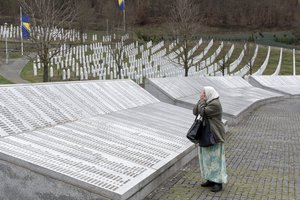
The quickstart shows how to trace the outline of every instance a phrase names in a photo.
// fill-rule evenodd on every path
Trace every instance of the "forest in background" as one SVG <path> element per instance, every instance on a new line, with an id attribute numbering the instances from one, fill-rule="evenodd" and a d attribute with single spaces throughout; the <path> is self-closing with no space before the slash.
<path id="1" fill-rule="evenodd" d="M 290 29 L 298 29 L 300 18 L 300 0 L 288 0 L 284 1 L 280 0 L 229 0 L 190 0 L 199 5 L 199 12 L 194 16 L 202 27 L 214 27 L 237 30 L 258 29 L 273 29 L 277 30 Z M 74 27 L 82 31 L 87 30 L 106 30 L 108 21 L 111 30 L 116 29 L 122 29 L 122 13 L 118 8 L 117 0 L 74 0 L 74 7 L 77 11 L 76 23 Z M 128 27 L 138 27 L 150 25 L 161 25 L 169 22 L 170 10 L 173 0 L 126 0 L 126 22 Z M 0 23 L 8 22 L 9 23 L 18 23 L 19 17 L 19 7 L 18 0 L 0 0 Z M 59 0 L 62 2 L 65 0 Z"/>

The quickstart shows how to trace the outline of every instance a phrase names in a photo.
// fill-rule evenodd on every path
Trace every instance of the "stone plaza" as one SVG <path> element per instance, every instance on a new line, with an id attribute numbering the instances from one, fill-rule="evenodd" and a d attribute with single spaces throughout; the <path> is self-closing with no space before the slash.
<path id="1" fill-rule="evenodd" d="M 145 200 L 162 200 L 167 199 L 171 200 L 180 199 L 185 199 L 198 200 L 202 199 L 209 200 L 254 200 L 258 199 L 267 200 L 296 200 L 300 198 L 300 141 L 299 137 L 300 123 L 300 99 L 288 99 L 276 103 L 272 103 L 262 106 L 255 110 L 245 119 L 239 124 L 230 128 L 226 136 L 225 150 L 227 166 L 227 171 L 229 178 L 222 191 L 218 193 L 213 193 L 208 189 L 200 187 L 200 184 L 205 181 L 200 177 L 198 158 L 196 158 L 191 162 L 176 175 L 169 179 L 148 196 Z"/>

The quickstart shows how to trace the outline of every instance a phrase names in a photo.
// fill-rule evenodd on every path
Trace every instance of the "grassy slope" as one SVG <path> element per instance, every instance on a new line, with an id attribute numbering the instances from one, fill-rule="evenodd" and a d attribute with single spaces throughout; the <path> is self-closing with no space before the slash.
<path id="1" fill-rule="evenodd" d="M 225 56 L 228 52 L 231 47 L 232 44 L 225 42 L 222 50 L 218 56 L 216 57 L 215 62 L 219 62 L 220 60 L 224 60 Z M 219 70 L 216 71 L 222 70 L 221 69 L 221 68 L 220 66 Z"/>
<path id="2" fill-rule="evenodd" d="M 263 75 L 270 75 L 274 73 L 277 67 L 279 60 L 280 53 L 280 49 L 276 48 L 271 48 L 270 57 L 268 62 L 268 66 L 267 67 L 263 73 Z"/>
<path id="3" fill-rule="evenodd" d="M 283 52 L 283 56 L 281 68 L 279 75 L 292 75 L 293 65 L 292 55 L 292 51 L 290 50 L 284 49 Z"/>
<path id="4" fill-rule="evenodd" d="M 296 75 L 300 75 L 300 51 L 296 51 L 296 58 L 295 56 L 296 62 Z"/>
<path id="5" fill-rule="evenodd" d="M 0 84 L 12 84 L 14 83 L 6 79 L 2 76 L 0 74 Z"/>
<path id="6" fill-rule="evenodd" d="M 38 82 L 42 82 L 42 71 L 39 71 L 38 69 L 38 73 L 37 77 L 34 77 L 33 74 L 33 65 L 32 61 L 31 61 L 27 63 L 24 67 L 21 72 L 21 78 L 30 82 L 34 82 L 32 83 Z"/>
<path id="7" fill-rule="evenodd" d="M 282 69 L 281 67 L 280 75 L 292 75 L 292 54 L 291 50 L 284 49 L 283 52 Z M 33 75 L 32 62 L 29 62 L 23 69 L 21 73 L 22 78 L 31 82 L 42 82 L 42 74 L 43 70 L 41 69 L 38 70 L 38 74 L 35 78 Z M 266 69 L 263 75 L 269 75 L 273 73 L 276 68 L 278 63 L 280 50 L 276 48 L 271 48 L 270 60 Z M 253 72 L 255 72 L 261 65 L 263 63 L 267 53 L 267 47 L 260 46 L 259 49 L 257 58 L 253 67 Z M 237 69 L 232 72 L 233 73 L 243 67 L 253 54 L 255 48 L 254 44 L 249 47 L 250 51 L 244 58 L 241 63 L 237 68 Z M 243 44 L 236 44 L 235 49 L 229 62 L 233 62 L 239 55 L 242 49 Z M 55 66 L 54 69 L 54 76 L 52 81 L 61 81 L 62 70 L 57 71 Z M 296 51 L 296 66 L 297 74 L 300 75 L 300 52 Z M 208 53 L 203 59 L 203 60 L 208 57 L 212 55 L 218 47 L 219 43 L 215 43 L 214 45 Z M 222 51 L 227 52 L 232 44 L 226 42 Z M 79 80 L 79 77 L 72 76 L 70 80 Z M 199 49 L 203 50 L 207 43 L 203 43 Z M 10 82 L 2 79 L 4 83 L 12 83 Z M 217 61 L 221 59 L 219 54 L 216 60 Z M 197 53 L 201 52 L 201 50 L 197 50 Z M 93 78 L 90 76 L 91 79 L 96 79 L 98 78 Z"/>
<path id="8" fill-rule="evenodd" d="M 239 43 L 235 43 L 235 47 L 231 56 L 227 62 L 226 65 L 228 66 L 238 58 L 243 48 L 243 44 Z"/>
<path id="9" fill-rule="evenodd" d="M 241 62 L 234 71 L 230 72 L 231 74 L 236 72 L 238 71 L 247 64 L 252 57 L 254 53 L 255 47 L 253 44 L 249 44 L 251 45 L 247 45 L 247 50 L 244 52 L 246 52 Z"/>
<path id="10" fill-rule="evenodd" d="M 281 67 L 280 75 L 292 75 L 292 54 L 291 50 L 284 49 L 283 54 L 282 69 Z M 31 82 L 42 82 L 42 69 L 38 69 L 38 74 L 35 78 L 33 75 L 32 62 L 29 62 L 24 68 L 21 74 L 22 78 Z M 280 50 L 277 48 L 271 48 L 270 60 L 266 69 L 263 75 L 268 75 L 272 74 L 275 70 L 277 66 L 279 58 L 279 54 Z M 260 45 L 259 48 L 258 54 L 253 67 L 253 74 L 262 64 L 266 56 L 267 52 L 267 46 Z M 244 57 L 240 64 L 234 72 L 238 71 L 242 67 L 246 64 L 253 55 L 255 47 L 255 44 L 251 43 L 247 46 L 249 50 Z M 243 42 L 235 42 L 235 48 L 231 57 L 229 63 L 233 62 L 239 55 L 241 53 L 243 46 Z M 212 55 L 220 45 L 220 41 L 215 41 L 213 46 L 202 60 L 204 60 Z M 296 51 L 296 74 L 300 75 L 300 51 Z M 54 68 L 54 77 L 52 81 L 60 81 L 62 74 L 62 70 L 57 71 L 55 66 Z M 197 50 L 193 56 L 197 55 L 202 52 L 207 45 L 209 41 L 204 41 L 200 47 Z M 224 42 L 224 47 L 221 53 L 223 52 L 227 53 L 232 43 L 230 42 Z M 71 76 L 71 80 L 79 80 L 79 77 Z M 215 61 L 221 60 L 220 55 L 219 55 Z M 167 42 L 165 47 L 169 45 L 169 42 Z M 8 82 L 7 80 L 2 82 Z"/>
<path id="11" fill-rule="evenodd" d="M 258 51 L 256 58 L 252 67 L 253 67 L 252 69 L 252 73 L 255 73 L 261 66 L 264 62 L 266 58 L 268 49 L 266 49 L 268 48 L 264 46 L 260 46 L 259 44 Z M 249 70 L 247 74 L 248 74 L 249 76 L 250 72 Z"/>

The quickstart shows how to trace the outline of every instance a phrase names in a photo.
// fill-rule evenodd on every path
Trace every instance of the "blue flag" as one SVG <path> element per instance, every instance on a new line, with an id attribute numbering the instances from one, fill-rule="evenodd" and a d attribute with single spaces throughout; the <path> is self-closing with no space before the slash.
<path id="1" fill-rule="evenodd" d="M 30 33 L 31 29 L 30 28 L 30 17 L 27 15 L 23 15 L 22 18 L 22 35 L 23 39 L 29 39 L 30 37 Z"/>
<path id="2" fill-rule="evenodd" d="M 125 6 L 125 2 L 124 1 L 126 0 L 118 0 L 119 9 L 122 11 L 124 10 Z"/>

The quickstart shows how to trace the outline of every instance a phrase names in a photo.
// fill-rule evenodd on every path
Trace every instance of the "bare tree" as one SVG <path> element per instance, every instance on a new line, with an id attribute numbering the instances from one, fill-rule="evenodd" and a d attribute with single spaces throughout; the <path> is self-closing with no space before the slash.
<path id="1" fill-rule="evenodd" d="M 245 52 L 245 56 L 244 54 L 245 59 L 247 57 L 249 58 L 245 60 L 248 62 L 246 64 L 249 69 L 249 74 L 252 75 L 253 73 L 253 68 L 255 59 L 254 61 L 253 58 L 253 51 L 255 54 L 255 50 L 252 48 L 250 47 L 253 47 L 253 43 L 247 42 L 246 44 L 247 48 Z M 254 45 L 256 46 L 256 42 Z"/>
<path id="2" fill-rule="evenodd" d="M 123 35 L 125 36 L 116 36 L 109 48 L 109 53 L 113 61 L 117 68 L 116 71 L 119 78 L 120 80 L 122 77 L 122 76 L 121 72 L 124 67 L 124 64 L 129 60 L 128 55 L 126 52 L 126 50 L 129 44 L 130 44 L 130 40 L 128 40 L 128 35 Z"/>
<path id="3" fill-rule="evenodd" d="M 111 55 L 113 60 L 116 65 L 117 69 L 117 74 L 120 80 L 121 78 L 121 70 L 123 69 L 124 57 L 124 43 L 125 42 L 121 41 L 115 44 L 110 46 L 110 55 Z"/>
<path id="4" fill-rule="evenodd" d="M 191 67 L 195 66 L 193 58 L 193 53 L 189 53 L 190 49 L 195 46 L 198 41 L 194 39 L 197 29 L 197 22 L 198 22 L 197 18 L 199 10 L 197 2 L 192 0 L 175 0 L 171 10 L 170 17 L 172 28 L 174 35 L 177 39 L 177 43 L 180 47 L 176 52 L 178 59 L 173 60 L 183 67 L 185 72 L 185 76 L 188 76 L 188 72 Z"/>
<path id="5" fill-rule="evenodd" d="M 222 76 L 225 76 L 225 71 L 227 75 L 228 74 L 229 74 L 230 65 L 231 59 L 231 53 L 229 56 L 229 52 L 221 51 L 220 55 L 221 57 L 220 62 L 219 60 L 218 64 L 221 70 L 222 74 Z"/>
<path id="6" fill-rule="evenodd" d="M 61 45 L 66 41 L 67 37 L 67 32 L 58 28 L 64 28 L 66 29 L 71 27 L 71 24 L 75 18 L 76 14 L 76 0 L 67 0 L 63 1 L 57 0 L 19 0 L 20 5 L 23 9 L 23 12 L 30 16 L 31 22 L 30 21 L 31 26 L 30 39 L 32 43 L 34 48 L 38 55 L 43 66 L 43 82 L 48 82 L 49 78 L 49 64 L 52 57 L 57 54 Z"/>

